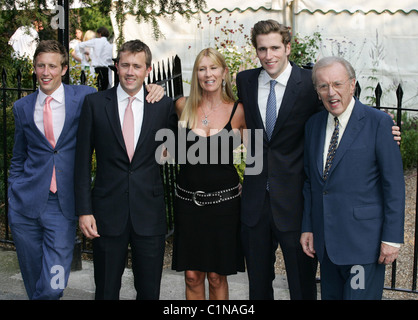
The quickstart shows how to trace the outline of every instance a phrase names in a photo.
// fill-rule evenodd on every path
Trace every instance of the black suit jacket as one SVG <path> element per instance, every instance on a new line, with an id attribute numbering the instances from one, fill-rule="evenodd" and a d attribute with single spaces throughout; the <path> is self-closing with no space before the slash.
<path id="1" fill-rule="evenodd" d="M 249 226 L 254 226 L 259 220 L 262 210 L 266 192 L 267 180 L 269 178 L 269 191 L 272 210 L 276 226 L 282 231 L 300 231 L 303 208 L 303 196 L 302 191 L 305 178 L 303 165 L 304 127 L 306 122 L 312 114 L 322 109 L 322 105 L 313 87 L 310 70 L 302 69 L 292 63 L 292 71 L 288 81 L 271 140 L 268 142 L 258 105 L 258 78 L 262 68 L 243 71 L 237 75 L 237 81 L 238 95 L 244 106 L 247 128 L 251 130 L 251 144 L 246 152 L 263 163 L 261 174 L 254 175 L 245 174 L 242 193 L 242 222 Z M 255 141 L 255 129 L 263 130 L 262 141 Z M 262 155 L 256 155 L 257 143 L 262 144 Z"/>
<path id="2" fill-rule="evenodd" d="M 158 103 L 150 104 L 144 101 L 144 116 L 140 135 L 131 164 L 126 151 L 119 118 L 117 100 L 116 87 L 111 89 L 87 96 L 84 102 L 78 132 L 75 165 L 75 183 L 76 211 L 78 215 L 91 214 L 95 216 L 99 235 L 116 236 L 123 232 L 130 216 L 136 234 L 148 236 L 165 234 L 166 230 L 166 218 L 163 185 L 160 173 L 160 168 L 154 153 L 161 143 L 155 140 L 155 134 L 160 129 L 168 127 L 168 122 L 174 111 L 172 98 L 165 97 Z M 96 155 L 96 175 L 91 190 L 91 158 L 94 150 Z"/>

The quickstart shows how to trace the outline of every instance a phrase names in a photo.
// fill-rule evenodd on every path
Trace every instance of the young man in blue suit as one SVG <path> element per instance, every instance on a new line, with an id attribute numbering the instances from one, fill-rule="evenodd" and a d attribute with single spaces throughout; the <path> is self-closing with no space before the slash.
<path id="1" fill-rule="evenodd" d="M 311 117 L 306 125 L 304 166 L 307 177 L 304 186 L 304 207 L 301 242 L 304 252 L 311 257 L 316 253 L 321 264 L 321 299 L 381 299 L 384 285 L 385 265 L 390 264 L 398 257 L 399 244 L 403 242 L 405 193 L 402 161 L 399 148 L 390 132 L 392 121 L 388 114 L 364 105 L 353 97 L 356 82 L 354 68 L 345 60 L 338 57 L 326 57 L 317 62 L 313 70 L 313 83 L 326 110 Z"/>
<path id="2" fill-rule="evenodd" d="M 72 86 L 63 84 L 61 78 L 68 70 L 68 55 L 64 47 L 55 40 L 40 41 L 34 55 L 34 70 L 39 86 L 39 90 L 15 102 L 13 109 L 15 121 L 15 140 L 9 175 L 9 221 L 25 286 L 29 299 L 60 299 L 67 282 L 71 265 L 75 237 L 76 223 L 74 197 L 74 163 L 76 140 L 76 135 L 81 108 L 84 98 L 87 94 L 95 92 L 95 89 L 85 86 Z M 52 120 L 48 122 L 48 116 L 52 116 Z"/>

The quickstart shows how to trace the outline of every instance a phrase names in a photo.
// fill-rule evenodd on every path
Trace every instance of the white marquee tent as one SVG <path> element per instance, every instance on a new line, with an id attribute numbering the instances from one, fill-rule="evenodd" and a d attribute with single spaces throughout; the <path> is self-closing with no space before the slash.
<path id="1" fill-rule="evenodd" d="M 174 13 L 174 20 L 167 18 L 158 18 L 158 24 L 165 37 L 157 41 L 153 38 L 152 25 L 136 23 L 134 16 L 129 15 L 122 31 L 126 41 L 139 38 L 149 45 L 153 53 L 154 62 L 164 60 L 177 54 L 182 59 L 183 77 L 186 81 L 191 78 L 191 69 L 197 53 L 203 48 L 215 45 L 215 36 L 221 36 L 221 28 L 225 26 L 234 29 L 242 25 L 244 34 L 249 34 L 252 26 L 259 20 L 274 19 L 292 28 L 294 33 L 305 37 L 319 31 L 322 37 L 318 58 L 329 55 L 341 55 L 351 62 L 357 71 L 357 77 L 363 90 L 361 98 L 372 95 L 372 91 L 364 89 L 370 85 L 375 86 L 376 82 L 371 78 L 378 78 L 384 92 L 382 104 L 393 107 L 396 103 L 395 90 L 399 83 L 403 85 L 404 95 L 403 101 L 405 107 L 418 108 L 418 62 L 414 60 L 418 49 L 418 3 L 414 0 L 401 0 L 397 1 L 381 0 L 366 1 L 362 0 L 269 0 L 260 1 L 254 0 L 206 0 L 207 6 L 203 11 L 193 13 L 190 22 Z M 246 43 L 243 34 L 233 34 L 233 40 L 242 44 Z M 115 22 L 115 15 L 111 14 L 116 38 L 120 33 Z M 185 95 L 189 87 L 185 84 Z M 218 18 L 218 24 L 213 22 Z"/>

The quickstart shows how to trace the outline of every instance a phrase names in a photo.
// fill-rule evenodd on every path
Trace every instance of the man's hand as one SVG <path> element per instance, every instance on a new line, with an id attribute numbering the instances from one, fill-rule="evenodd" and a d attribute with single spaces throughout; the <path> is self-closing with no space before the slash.
<path id="1" fill-rule="evenodd" d="M 303 250 L 309 257 L 314 258 L 315 250 L 314 251 L 313 237 L 313 233 L 309 232 L 305 232 L 301 234 L 300 242 Z"/>
<path id="2" fill-rule="evenodd" d="M 148 95 L 144 98 L 148 101 L 146 102 L 152 103 L 157 102 L 161 100 L 165 93 L 163 87 L 159 85 L 155 84 L 149 84 L 147 85 L 146 86 L 146 90 L 148 91 Z"/>
<path id="3" fill-rule="evenodd" d="M 401 134 L 400 129 L 398 126 L 394 125 L 393 127 L 392 125 L 392 133 L 394 136 L 394 140 L 398 143 L 396 144 L 400 145 L 401 138 Z"/>
<path id="4" fill-rule="evenodd" d="M 83 233 L 88 239 L 93 239 L 101 236 L 97 233 L 97 228 L 95 219 L 93 215 L 81 215 L 79 218 L 79 224 L 80 228 Z"/>
<path id="5" fill-rule="evenodd" d="M 382 242 L 381 245 L 380 255 L 378 261 L 379 264 L 386 264 L 386 265 L 390 264 L 395 260 L 397 259 L 399 251 L 399 248 L 390 245 Z"/>

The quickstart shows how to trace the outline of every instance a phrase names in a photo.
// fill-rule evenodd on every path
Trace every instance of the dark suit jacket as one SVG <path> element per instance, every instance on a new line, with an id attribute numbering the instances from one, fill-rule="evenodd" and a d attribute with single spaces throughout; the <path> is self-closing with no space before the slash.
<path id="1" fill-rule="evenodd" d="M 65 124 L 54 149 L 50 144 L 43 133 L 39 130 L 34 121 L 34 109 L 39 90 L 17 101 L 14 105 L 13 110 L 15 121 L 15 141 L 9 174 L 9 187 L 8 191 L 10 208 L 16 212 L 30 218 L 37 218 L 46 207 L 54 163 L 56 168 L 56 175 L 59 201 L 63 214 L 69 219 L 75 219 L 74 192 L 74 160 L 76 144 L 76 136 L 81 109 L 84 98 L 87 94 L 95 92 L 95 89 L 85 86 L 64 85 L 65 103 Z"/>
<path id="2" fill-rule="evenodd" d="M 253 226 L 258 222 L 262 209 L 266 191 L 267 179 L 269 179 L 269 189 L 272 211 L 277 227 L 282 231 L 300 231 L 303 207 L 303 196 L 302 192 L 304 179 L 303 158 L 304 126 L 310 116 L 321 109 L 321 104 L 313 87 L 311 77 L 311 71 L 302 69 L 292 63 L 293 68 L 286 88 L 271 140 L 268 142 L 258 105 L 258 77 L 262 68 L 244 71 L 238 74 L 237 81 L 238 95 L 244 106 L 247 128 L 251 130 L 252 144 L 247 151 L 254 155 L 256 143 L 262 143 L 262 157 L 263 165 L 262 172 L 257 175 L 245 175 L 242 193 L 242 222 L 249 226 Z M 263 141 L 255 141 L 255 129 L 263 130 Z"/>
<path id="3" fill-rule="evenodd" d="M 136 233 L 140 235 L 160 235 L 166 233 L 166 218 L 163 185 L 160 173 L 160 168 L 155 156 L 155 151 L 161 143 L 155 140 L 155 134 L 160 129 L 168 127 L 168 121 L 173 111 L 173 102 L 171 98 L 165 97 L 158 103 L 150 104 L 144 101 L 144 114 L 141 132 L 131 164 L 126 151 L 119 118 L 117 100 L 116 87 L 111 89 L 87 96 L 84 103 L 79 128 L 76 154 L 75 175 L 76 213 L 79 215 L 94 214 L 97 224 L 99 234 L 111 236 L 120 235 L 126 226 L 129 216 Z M 91 156 L 95 149 L 97 165 L 93 189 L 91 191 Z"/>
<path id="4" fill-rule="evenodd" d="M 399 243 L 403 243 L 404 223 L 405 189 L 401 155 L 391 132 L 392 119 L 383 112 L 364 105 L 356 100 L 354 108 L 339 145 L 326 182 L 322 179 L 324 143 L 328 112 L 324 111 L 313 116 L 306 125 L 305 157 L 305 170 L 308 176 L 304 186 L 305 205 L 302 232 L 313 232 L 315 249 L 320 261 L 322 261 L 325 245 L 329 257 L 334 264 L 347 265 L 376 263 L 380 253 L 380 242 L 385 241 Z"/>

